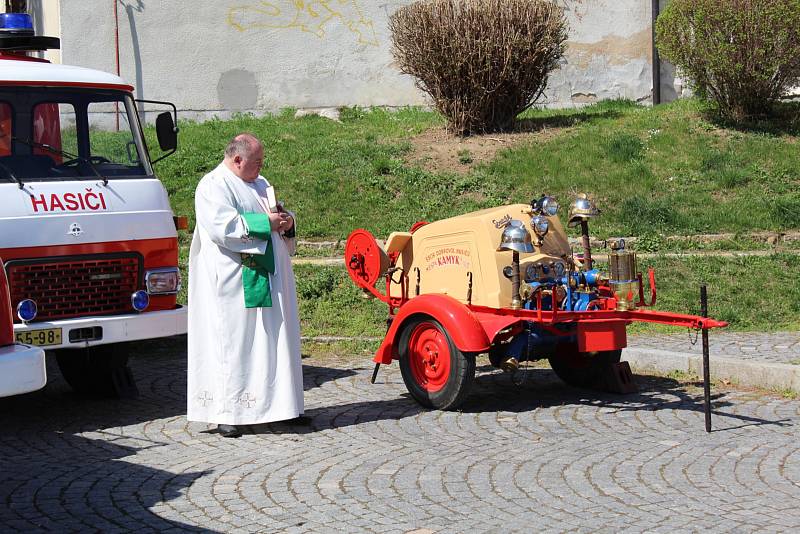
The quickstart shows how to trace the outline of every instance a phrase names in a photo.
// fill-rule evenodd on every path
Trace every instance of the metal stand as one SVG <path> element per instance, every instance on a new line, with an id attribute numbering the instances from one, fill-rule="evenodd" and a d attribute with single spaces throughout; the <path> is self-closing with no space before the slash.
<path id="1" fill-rule="evenodd" d="M 512 292 L 511 309 L 518 310 L 522 308 L 522 302 L 519 293 L 521 281 L 519 259 L 519 252 L 513 249 L 512 264 Z"/>
<path id="2" fill-rule="evenodd" d="M 376 363 L 370 382 L 373 384 L 375 383 L 378 372 L 381 364 L 380 363 Z"/>
<path id="3" fill-rule="evenodd" d="M 584 219 L 580 221 L 582 239 L 583 257 L 582 263 L 584 272 L 592 270 L 593 264 L 591 253 L 590 235 L 587 220 Z"/>
<path id="4" fill-rule="evenodd" d="M 704 395 L 705 429 L 707 433 L 711 433 L 711 415 L 710 392 L 710 373 L 709 352 L 708 329 L 702 328 L 703 371 Z M 707 288 L 704 284 L 700 289 L 701 297 L 701 317 L 708 317 Z"/>

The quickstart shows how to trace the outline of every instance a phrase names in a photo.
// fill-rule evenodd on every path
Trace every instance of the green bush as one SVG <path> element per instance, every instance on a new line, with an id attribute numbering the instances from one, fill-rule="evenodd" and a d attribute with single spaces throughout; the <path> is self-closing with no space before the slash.
<path id="1" fill-rule="evenodd" d="M 662 56 L 675 64 L 698 94 L 715 102 L 724 117 L 739 121 L 769 113 L 774 105 L 792 87 L 800 83 L 800 0 L 672 0 L 657 22 L 657 46 Z"/>
<path id="2" fill-rule="evenodd" d="M 401 71 L 414 77 L 419 88 L 430 96 L 435 106 L 447 119 L 449 129 L 460 135 L 480 132 L 512 129 L 517 115 L 531 106 L 543 93 L 550 72 L 556 68 L 563 53 L 567 36 L 566 22 L 562 10 L 549 0 L 422 0 L 398 9 L 390 18 L 394 56 Z"/>

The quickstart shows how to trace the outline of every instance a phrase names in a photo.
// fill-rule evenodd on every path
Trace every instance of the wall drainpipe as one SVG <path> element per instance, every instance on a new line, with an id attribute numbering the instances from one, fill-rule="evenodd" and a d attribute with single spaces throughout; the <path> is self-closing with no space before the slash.
<path id="1" fill-rule="evenodd" d="M 112 0 L 113 4 L 115 27 L 115 53 L 116 71 L 116 75 L 120 77 L 120 67 L 119 44 L 119 33 L 118 10 L 118 4 L 117 0 Z M 119 107 L 118 102 L 115 102 L 115 109 L 116 131 L 120 132 Z"/>
<path id="2" fill-rule="evenodd" d="M 652 98 L 654 106 L 661 103 L 661 67 L 659 55 L 656 44 L 656 22 L 660 12 L 660 0 L 652 0 L 652 6 L 651 10 L 652 14 L 652 79 L 653 87 Z"/>

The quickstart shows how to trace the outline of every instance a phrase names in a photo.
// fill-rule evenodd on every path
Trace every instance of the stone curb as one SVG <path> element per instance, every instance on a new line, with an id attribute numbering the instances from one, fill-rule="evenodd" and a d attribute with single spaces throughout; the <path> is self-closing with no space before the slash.
<path id="1" fill-rule="evenodd" d="M 738 385 L 782 390 L 786 388 L 800 393 L 800 366 L 795 365 L 766 362 L 755 362 L 729 358 L 718 357 L 710 353 L 710 372 L 712 380 L 727 380 Z M 702 376 L 702 356 L 700 355 L 644 348 L 626 348 L 621 357 L 629 363 L 634 371 L 653 371 L 661 373 L 668 373 L 675 370 Z"/>
<path id="2" fill-rule="evenodd" d="M 790 390 L 800 393 L 800 365 L 748 361 L 730 358 L 718 357 L 710 353 L 711 376 L 712 380 L 727 380 L 736 385 L 781 390 Z M 628 361 L 634 371 L 644 372 L 651 371 L 664 374 L 676 371 L 702 376 L 702 355 L 676 352 L 654 349 L 629 347 L 623 350 L 622 359 Z M 302 341 L 306 342 L 329 343 L 347 341 L 381 342 L 381 338 L 365 337 L 314 336 L 303 336 Z"/>

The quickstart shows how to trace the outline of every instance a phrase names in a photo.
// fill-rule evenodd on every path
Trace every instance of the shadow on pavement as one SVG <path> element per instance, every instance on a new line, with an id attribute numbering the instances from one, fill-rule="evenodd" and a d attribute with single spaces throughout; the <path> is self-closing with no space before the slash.
<path id="1" fill-rule="evenodd" d="M 126 457 L 133 457 L 141 448 L 120 445 L 106 439 L 97 439 L 61 432 L 41 433 L 17 432 L 0 436 L 0 503 L 0 522 L 3 531 L 15 530 L 27 532 L 45 530 L 60 532 L 137 530 L 148 528 L 159 532 L 172 529 L 179 531 L 208 532 L 212 531 L 165 519 L 150 511 L 155 505 L 176 499 L 196 480 L 205 475 L 205 471 L 176 474 L 126 461 Z"/>
<path id="2" fill-rule="evenodd" d="M 647 411 L 670 410 L 704 412 L 702 391 L 694 392 L 689 390 L 698 384 L 686 384 L 673 379 L 646 375 L 636 375 L 639 392 L 625 395 L 571 387 L 560 381 L 549 368 L 532 368 L 519 374 L 516 384 L 511 377 L 488 366 L 479 367 L 475 382 L 469 396 L 458 411 L 468 413 L 503 412 L 527 412 L 557 406 L 571 405 L 600 406 L 621 411 Z M 397 398 L 340 404 L 306 410 L 306 414 L 314 420 L 310 426 L 298 426 L 280 422 L 250 426 L 249 433 L 256 434 L 276 433 L 283 434 L 304 434 L 385 420 L 398 420 L 416 415 L 427 410 L 412 399 L 408 393 L 404 392 Z M 793 424 L 790 419 L 772 420 L 725 412 L 724 408 L 734 406 L 725 392 L 712 392 L 712 414 L 742 422 L 734 426 L 726 425 L 713 431 L 728 431 L 750 426 L 774 425 L 789 426 Z M 326 368 L 306 367 L 306 379 L 314 381 L 316 372 L 337 371 Z M 715 419 L 715 425 L 719 425 L 719 419 Z M 371 387 L 381 388 L 380 384 Z"/>
<path id="3" fill-rule="evenodd" d="M 148 529 L 161 532 L 166 530 L 204 532 L 211 531 L 161 518 L 150 510 L 156 505 L 176 499 L 197 480 L 208 473 L 204 471 L 175 473 L 137 464 L 134 458 L 138 452 L 166 445 L 141 437 L 134 438 L 120 434 L 117 428 L 182 416 L 186 413 L 186 339 L 181 337 L 141 342 L 132 347 L 130 364 L 140 392 L 136 400 L 81 396 L 74 393 L 61 377 L 54 358 L 47 360 L 48 385 L 41 391 L 0 399 L 0 503 L 0 530 L 112 531 Z M 351 370 L 304 366 L 305 389 L 316 388 L 325 382 L 357 374 Z"/>
<path id="4" fill-rule="evenodd" d="M 256 434 L 306 434 L 384 420 L 398 420 L 414 416 L 427 410 L 405 394 L 401 397 L 388 400 L 378 400 L 349 403 L 305 410 L 305 415 L 312 418 L 311 426 L 298 426 L 280 422 L 249 426 L 248 433 Z"/>
<path id="5" fill-rule="evenodd" d="M 696 394 L 689 391 L 691 387 L 702 387 L 702 383 L 686 384 L 670 378 L 646 375 L 636 375 L 636 382 L 639 388 L 638 393 L 618 394 L 572 387 L 561 382 L 549 368 L 533 368 L 523 372 L 513 382 L 510 375 L 497 372 L 479 374 L 470 395 L 460 410 L 467 412 L 503 411 L 518 412 L 563 405 L 582 405 L 615 408 L 620 411 L 643 411 L 676 410 L 704 412 L 702 389 Z M 717 430 L 732 430 L 746 426 L 761 425 L 791 426 L 790 419 L 770 420 L 721 411 L 725 408 L 732 406 L 725 393 L 712 391 L 712 414 L 742 421 L 740 426 L 722 428 Z M 487 366 L 479 370 L 486 371 L 492 368 Z"/>

